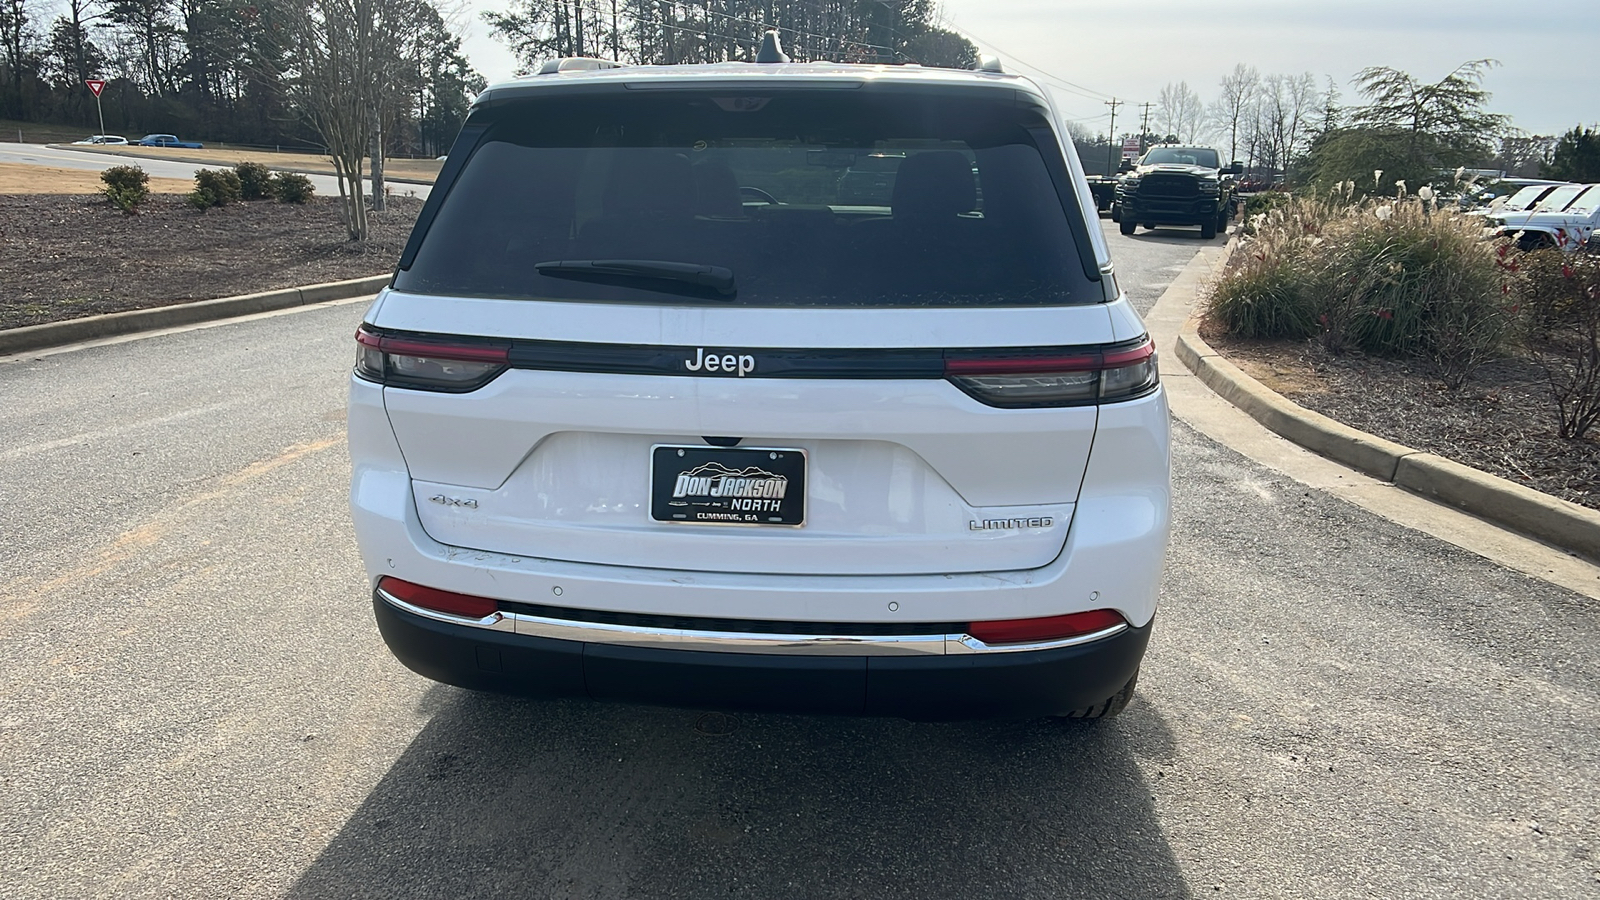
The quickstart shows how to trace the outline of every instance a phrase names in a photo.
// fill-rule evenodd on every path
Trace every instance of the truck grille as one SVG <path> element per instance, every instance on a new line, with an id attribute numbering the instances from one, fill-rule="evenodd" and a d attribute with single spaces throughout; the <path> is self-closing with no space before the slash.
<path id="1" fill-rule="evenodd" d="M 1198 195 L 1198 185 L 1195 179 L 1184 175 L 1147 175 L 1141 182 L 1139 192 L 1141 196 L 1167 198 L 1191 198 Z"/>

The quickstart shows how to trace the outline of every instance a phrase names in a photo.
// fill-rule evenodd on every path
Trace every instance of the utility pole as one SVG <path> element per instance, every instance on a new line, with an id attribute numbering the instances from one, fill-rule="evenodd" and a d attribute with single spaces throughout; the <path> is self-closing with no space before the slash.
<path id="1" fill-rule="evenodd" d="M 1109 128 L 1109 135 L 1108 158 L 1106 170 L 1107 177 L 1115 174 L 1116 168 L 1113 164 L 1113 160 L 1118 148 L 1118 144 L 1115 131 L 1115 119 L 1117 107 L 1124 102 L 1113 97 L 1110 101 L 1105 101 L 1105 105 L 1111 107 L 1111 116 Z"/>
<path id="2" fill-rule="evenodd" d="M 1140 148 L 1141 155 L 1147 148 L 1145 143 L 1145 139 L 1148 134 L 1148 123 L 1150 108 L 1154 105 L 1150 102 L 1146 102 L 1141 105 L 1144 110 L 1141 121 Z"/>

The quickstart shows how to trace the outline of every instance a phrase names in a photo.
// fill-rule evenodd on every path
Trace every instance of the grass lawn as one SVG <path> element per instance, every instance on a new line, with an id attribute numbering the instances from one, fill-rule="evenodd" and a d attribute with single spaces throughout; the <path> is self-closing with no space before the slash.
<path id="1" fill-rule="evenodd" d="M 105 187 L 98 172 L 18 163 L 0 163 L 0 195 L 67 194 L 98 194 Z M 152 177 L 147 184 L 152 193 L 185 194 L 194 189 L 194 183 L 187 179 L 159 178 Z"/>

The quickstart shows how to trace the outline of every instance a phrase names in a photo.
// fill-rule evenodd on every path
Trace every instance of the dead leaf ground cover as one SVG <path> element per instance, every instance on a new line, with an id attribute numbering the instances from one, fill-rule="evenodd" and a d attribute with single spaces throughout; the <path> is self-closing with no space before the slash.
<path id="1" fill-rule="evenodd" d="M 181 194 L 153 194 L 136 215 L 125 215 L 97 194 L 0 194 L 0 266 L 6 290 L 0 293 L 0 329 L 86 316 L 386 273 L 393 270 L 422 203 L 412 198 L 391 198 L 388 212 L 371 214 L 372 239 L 364 246 L 346 242 L 336 201 L 321 197 L 304 206 L 271 202 L 238 203 L 201 212 L 189 207 Z"/>

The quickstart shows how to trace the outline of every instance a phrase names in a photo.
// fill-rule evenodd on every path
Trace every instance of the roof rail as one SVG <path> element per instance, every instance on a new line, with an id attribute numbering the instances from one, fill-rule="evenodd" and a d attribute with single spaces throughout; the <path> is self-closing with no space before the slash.
<path id="1" fill-rule="evenodd" d="M 540 75 L 552 74 L 575 71 L 592 71 L 625 67 L 625 64 L 612 60 L 600 58 L 575 57 L 549 59 L 543 62 L 535 74 Z"/>

